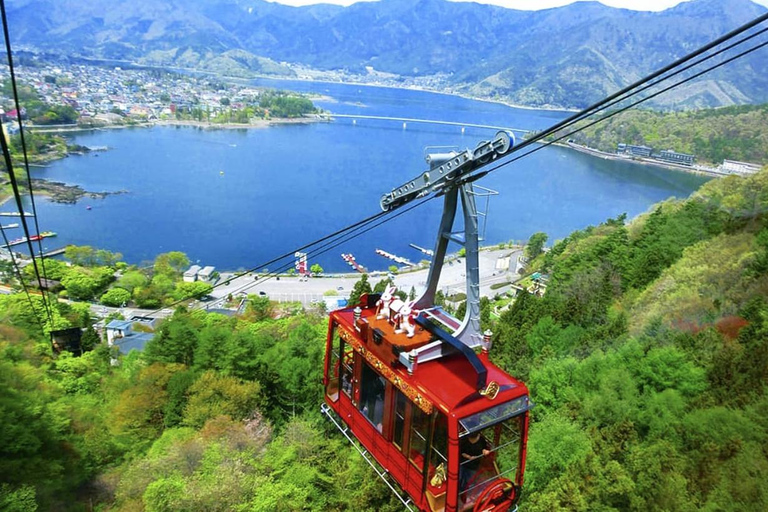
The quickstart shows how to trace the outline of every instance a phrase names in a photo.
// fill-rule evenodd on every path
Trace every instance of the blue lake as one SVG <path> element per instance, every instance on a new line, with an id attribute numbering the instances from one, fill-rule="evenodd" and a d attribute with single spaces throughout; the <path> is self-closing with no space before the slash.
<path id="1" fill-rule="evenodd" d="M 376 212 L 381 195 L 425 170 L 424 148 L 428 146 L 474 147 L 478 141 L 492 137 L 494 130 L 440 126 L 368 120 L 331 122 L 244 130 L 210 130 L 187 127 L 160 127 L 84 132 L 71 137 L 78 144 L 110 147 L 106 152 L 70 157 L 33 170 L 33 176 L 80 185 L 88 191 L 129 190 L 128 194 L 110 196 L 102 200 L 84 199 L 75 205 L 56 204 L 38 197 L 39 228 L 59 232 L 59 237 L 45 240 L 44 247 L 50 250 L 67 244 L 90 245 L 121 252 L 131 264 L 150 260 L 163 251 L 184 250 L 193 261 L 223 269 L 250 268 Z M 485 243 L 526 239 L 535 231 L 547 232 L 551 240 L 625 212 L 631 217 L 648 209 L 649 205 L 672 196 L 686 197 L 706 180 L 698 176 L 628 163 L 601 160 L 563 148 L 549 147 L 487 176 L 477 184 L 501 192 L 491 200 Z M 335 113 L 432 119 L 528 129 L 542 129 L 567 116 L 564 112 L 534 111 L 420 91 L 309 82 L 259 81 L 263 85 L 317 93 L 329 98 L 315 104 Z M 417 261 L 423 257 L 408 244 L 432 248 L 442 201 L 437 199 L 314 259 L 327 270 L 342 271 L 348 268 L 339 253 L 353 252 L 361 264 L 374 268 L 386 268 L 390 262 L 373 253 L 376 247 Z M 12 211 L 10 202 L 2 210 Z"/>

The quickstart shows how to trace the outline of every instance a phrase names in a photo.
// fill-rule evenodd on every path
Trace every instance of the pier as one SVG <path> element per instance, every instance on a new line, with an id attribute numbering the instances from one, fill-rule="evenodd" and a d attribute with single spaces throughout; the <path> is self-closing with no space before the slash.
<path id="1" fill-rule="evenodd" d="M 341 256 L 353 269 L 360 273 L 365 273 L 366 269 L 362 266 L 357 263 L 354 256 L 350 253 L 345 255 L 344 252 Z"/>
<path id="2" fill-rule="evenodd" d="M 413 266 L 414 263 L 407 259 L 387 252 L 380 249 L 376 249 L 375 252 L 379 255 L 394 261 L 402 265 Z"/>
<path id="3" fill-rule="evenodd" d="M 41 255 L 42 258 L 47 258 L 52 257 L 63 254 L 65 253 L 66 247 L 56 249 L 52 250 L 46 252 Z"/>
<path id="4" fill-rule="evenodd" d="M 34 235 L 28 238 L 27 237 L 23 237 L 9 241 L 7 245 L 2 245 L 2 247 L 7 249 L 14 246 L 26 243 L 29 241 L 39 241 L 45 238 L 58 236 L 53 232 L 43 232 L 38 235 Z"/>
<path id="5" fill-rule="evenodd" d="M 415 123 L 443 125 L 462 127 L 462 132 L 465 127 L 509 131 L 526 134 L 530 132 L 530 130 L 479 124 L 437 120 L 419 119 L 395 117 L 383 116 L 358 115 L 338 114 L 325 114 L 330 118 L 344 118 L 353 119 L 353 124 L 357 125 L 356 120 L 360 119 L 393 121 L 402 122 L 404 130 L 407 126 L 407 123 Z"/>
<path id="6" fill-rule="evenodd" d="M 428 256 L 432 257 L 435 253 L 431 250 L 423 248 L 415 244 L 411 243 L 410 242 L 409 246 L 423 253 Z"/>
<path id="7" fill-rule="evenodd" d="M 17 212 L 0 212 L 0 216 L 9 217 L 20 217 L 21 215 Z M 27 217 L 33 217 L 32 213 L 24 212 L 24 216 Z"/>

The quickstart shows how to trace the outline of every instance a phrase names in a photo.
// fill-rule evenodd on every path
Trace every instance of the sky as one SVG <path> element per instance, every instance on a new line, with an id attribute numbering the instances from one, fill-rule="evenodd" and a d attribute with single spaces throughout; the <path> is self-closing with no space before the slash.
<path id="1" fill-rule="evenodd" d="M 529 10 L 535 10 L 563 6 L 578 0 L 451 0 L 454 1 L 474 1 L 480 3 L 491 4 L 514 9 Z M 601 3 L 611 6 L 636 10 L 651 11 L 660 11 L 674 6 L 687 0 L 600 0 Z M 341 5 L 349 5 L 359 0 L 269 0 L 288 5 L 299 6 L 321 3 L 327 3 Z M 753 0 L 754 2 L 768 7 L 768 0 Z M 365 1 L 376 1 L 374 0 L 362 0 Z"/>

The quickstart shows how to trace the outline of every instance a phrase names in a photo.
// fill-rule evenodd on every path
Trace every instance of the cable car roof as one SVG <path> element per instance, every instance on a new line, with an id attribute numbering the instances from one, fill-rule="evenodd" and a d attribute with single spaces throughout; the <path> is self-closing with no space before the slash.
<path id="1" fill-rule="evenodd" d="M 478 358 L 486 370 L 489 388 L 495 386 L 496 390 L 493 396 L 477 389 L 477 374 L 471 363 L 463 354 L 458 353 L 421 363 L 411 375 L 404 366 L 384 357 L 392 352 L 392 348 L 409 341 L 404 334 L 395 334 L 391 331 L 386 333 L 379 345 L 368 343 L 355 328 L 353 312 L 351 308 L 333 312 L 332 316 L 338 320 L 339 324 L 348 335 L 342 335 L 348 342 L 359 345 L 354 349 L 367 352 L 366 359 L 373 364 L 380 374 L 399 388 L 408 387 L 417 389 L 421 395 L 444 413 L 462 417 L 497 406 L 502 403 L 528 394 L 528 389 L 522 382 L 507 374 L 490 361 L 486 353 L 479 354 Z M 366 308 L 362 313 L 362 318 L 374 321 L 375 317 L 373 310 Z"/>

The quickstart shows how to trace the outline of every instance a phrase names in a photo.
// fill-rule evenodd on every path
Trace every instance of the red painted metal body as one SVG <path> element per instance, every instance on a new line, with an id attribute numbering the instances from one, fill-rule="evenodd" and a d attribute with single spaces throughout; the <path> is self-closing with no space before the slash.
<path id="1" fill-rule="evenodd" d="M 518 402 L 525 405 L 510 421 L 518 434 L 511 454 L 505 460 L 515 468 L 505 475 L 515 484 L 514 495 L 522 488 L 528 429 L 528 388 L 492 363 L 486 354 L 478 354 L 488 373 L 486 380 L 499 386 L 494 398 L 481 394 L 476 387 L 477 375 L 466 358 L 457 354 L 418 364 L 412 375 L 397 360 L 397 353 L 432 341 L 429 333 L 421 331 L 411 340 L 387 327 L 387 320 L 376 320 L 375 308 L 362 308 L 361 319 L 355 320 L 352 308 L 331 312 L 326 350 L 324 379 L 325 401 L 349 428 L 354 436 L 410 497 L 419 510 L 430 511 L 473 510 L 467 494 L 459 496 L 460 439 L 468 418 L 480 418 L 484 412 Z M 487 437 L 492 437 L 495 428 L 496 438 L 488 440 L 499 445 L 502 422 L 485 430 Z M 440 461 L 444 464 L 446 477 L 443 483 L 433 480 Z M 378 380 L 385 389 L 372 398 L 370 382 Z M 506 510 L 515 503 L 511 499 L 489 510 Z M 484 464 L 498 473 L 498 461 L 489 458 Z"/>

